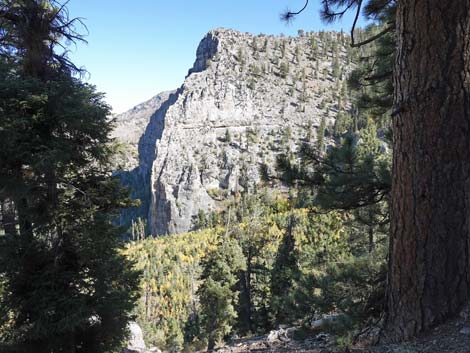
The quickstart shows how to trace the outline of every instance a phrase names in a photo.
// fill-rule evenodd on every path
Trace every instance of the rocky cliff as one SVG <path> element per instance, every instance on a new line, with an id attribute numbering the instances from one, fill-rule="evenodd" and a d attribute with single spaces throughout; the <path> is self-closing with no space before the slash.
<path id="1" fill-rule="evenodd" d="M 169 97 L 175 91 L 166 91 L 158 94 L 147 101 L 136 106 L 124 113 L 117 115 L 113 120 L 115 127 L 112 136 L 126 146 L 125 155 L 125 160 L 121 161 L 123 170 L 131 170 L 139 166 L 138 149 L 139 141 L 146 129 L 153 114 L 167 101 Z"/>
<path id="2" fill-rule="evenodd" d="M 297 37 L 256 36 L 231 30 L 217 29 L 208 33 L 202 40 L 197 50 L 195 62 L 183 84 L 178 90 L 157 96 L 146 105 L 117 117 L 119 132 L 115 136 L 136 146 L 136 137 L 140 135 L 138 143 L 138 157 L 128 163 L 135 169 L 121 172 L 122 179 L 134 189 L 134 196 L 143 200 L 140 210 L 128 212 L 123 221 L 140 216 L 147 218 L 150 234 L 157 235 L 182 232 L 190 229 L 199 210 L 209 211 L 219 208 L 226 197 L 241 190 L 254 187 L 260 181 L 260 164 L 274 168 L 276 154 L 293 152 L 300 141 L 315 141 L 318 134 L 323 134 L 333 127 L 337 113 L 348 109 L 346 84 L 343 79 L 351 69 L 350 58 L 347 48 L 347 39 L 341 32 L 302 33 Z M 322 121 L 327 130 L 318 131 Z"/>

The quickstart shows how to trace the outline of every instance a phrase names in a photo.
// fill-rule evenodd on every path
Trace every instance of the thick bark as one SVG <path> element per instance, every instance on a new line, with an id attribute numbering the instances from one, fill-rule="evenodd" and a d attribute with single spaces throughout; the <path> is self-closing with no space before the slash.
<path id="1" fill-rule="evenodd" d="M 389 275 L 387 329 L 393 338 L 406 339 L 443 321 L 455 314 L 469 298 L 470 288 L 470 50 L 470 0 L 399 0 L 397 16 L 397 30 L 398 48 L 394 78 L 396 111 L 393 118 L 394 150 L 391 216 L 390 262 Z"/>

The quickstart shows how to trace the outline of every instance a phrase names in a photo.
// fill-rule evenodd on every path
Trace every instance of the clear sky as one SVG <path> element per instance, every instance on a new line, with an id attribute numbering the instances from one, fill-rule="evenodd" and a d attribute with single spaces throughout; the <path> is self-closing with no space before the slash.
<path id="1" fill-rule="evenodd" d="M 86 38 L 89 44 L 72 47 L 71 57 L 75 64 L 85 67 L 90 74 L 88 81 L 96 86 L 99 91 L 106 93 L 106 100 L 112 106 L 115 113 L 123 112 L 165 90 L 175 89 L 181 85 L 188 70 L 193 64 L 198 43 L 210 29 L 221 27 L 256 33 L 296 35 L 299 28 L 309 31 L 345 29 L 348 33 L 352 20 L 351 15 L 336 24 L 327 26 L 320 21 L 319 14 L 320 0 L 313 0 L 308 8 L 290 25 L 281 22 L 279 16 L 286 7 L 297 9 L 303 6 L 305 0 L 102 0 L 70 0 L 68 7 L 71 17 L 83 17 L 89 32 Z"/>

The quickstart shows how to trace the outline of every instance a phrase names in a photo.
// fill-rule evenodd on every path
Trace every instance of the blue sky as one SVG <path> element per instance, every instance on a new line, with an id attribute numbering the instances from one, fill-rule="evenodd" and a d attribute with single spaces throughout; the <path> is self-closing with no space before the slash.
<path id="1" fill-rule="evenodd" d="M 320 0 L 313 0 L 307 10 L 289 26 L 279 20 L 280 13 L 288 6 L 293 9 L 301 8 L 305 0 L 125 0 L 71 0 L 68 5 L 71 17 L 82 17 L 88 29 L 87 45 L 79 45 L 72 48 L 71 58 L 77 65 L 85 67 L 90 74 L 88 81 L 97 86 L 99 91 L 106 93 L 106 99 L 116 113 L 122 112 L 150 98 L 161 91 L 175 89 L 181 85 L 188 70 L 193 64 L 198 43 L 210 29 L 221 27 L 256 33 L 296 35 L 299 28 L 308 31 L 345 29 L 348 33 L 352 21 L 351 16 L 345 17 L 341 22 L 327 26 L 320 21 L 319 14 Z"/>

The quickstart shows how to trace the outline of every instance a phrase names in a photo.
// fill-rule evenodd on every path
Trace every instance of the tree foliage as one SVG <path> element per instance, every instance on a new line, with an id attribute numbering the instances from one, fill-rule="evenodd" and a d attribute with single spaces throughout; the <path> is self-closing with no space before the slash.
<path id="1" fill-rule="evenodd" d="M 234 288 L 237 282 L 237 275 L 239 271 L 246 269 L 246 262 L 241 248 L 236 241 L 223 236 L 215 249 L 203 260 L 202 267 L 203 269 L 201 279 L 203 280 L 202 284 L 198 290 L 199 299 L 201 303 L 201 309 L 200 311 L 203 330 L 202 335 L 208 340 L 208 351 L 212 350 L 217 342 L 230 332 L 237 316 L 235 305 L 238 298 L 238 293 Z"/>
<path id="2" fill-rule="evenodd" d="M 0 203 L 2 207 L 0 246 L 0 273 L 4 286 L 0 302 L 0 334 L 2 350 L 49 352 L 107 352 L 120 348 L 127 331 L 127 323 L 137 295 L 138 274 L 120 252 L 119 230 L 111 222 L 118 209 L 132 205 L 127 193 L 111 175 L 113 148 L 109 134 L 112 128 L 108 118 L 109 108 L 94 88 L 72 75 L 78 70 L 67 58 L 66 51 L 56 50 L 66 40 L 81 39 L 72 26 L 77 20 L 70 20 L 65 8 L 56 2 L 29 0 L 14 0 L 0 3 Z"/>
<path id="3" fill-rule="evenodd" d="M 151 344 L 170 349 L 176 346 L 172 337 L 179 337 L 177 346 L 181 347 L 184 339 L 186 347 L 203 348 L 212 332 L 214 342 L 232 334 L 244 335 L 261 334 L 279 324 L 286 324 L 309 319 L 318 308 L 312 300 L 316 285 L 311 276 L 312 272 L 319 274 L 330 259 L 339 258 L 350 252 L 347 242 L 348 237 L 344 225 L 348 216 L 340 213 L 316 214 L 304 209 L 293 209 L 294 202 L 266 191 L 253 195 L 245 193 L 228 205 L 226 210 L 216 217 L 220 221 L 216 227 L 155 239 L 147 239 L 131 244 L 125 252 L 144 274 L 141 284 L 142 295 L 137 312 L 139 320 Z M 287 233 L 294 238 L 298 271 L 295 275 L 294 286 L 287 293 L 272 291 L 285 268 L 282 244 L 287 242 Z M 288 316 L 276 318 L 275 312 L 281 306 L 289 307 L 287 300 L 291 300 L 292 308 Z M 225 264 L 236 260 L 237 271 L 231 271 Z M 213 322 L 220 313 L 218 324 L 213 327 L 206 326 L 209 322 Z M 222 310 L 216 314 L 214 309 L 216 304 Z M 293 216 L 293 224 L 288 225 Z"/>

